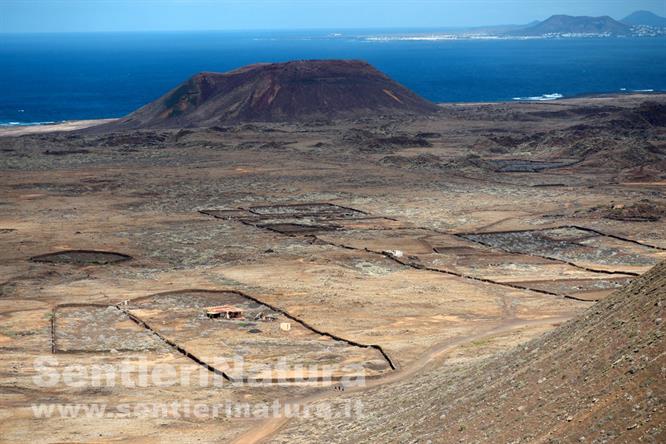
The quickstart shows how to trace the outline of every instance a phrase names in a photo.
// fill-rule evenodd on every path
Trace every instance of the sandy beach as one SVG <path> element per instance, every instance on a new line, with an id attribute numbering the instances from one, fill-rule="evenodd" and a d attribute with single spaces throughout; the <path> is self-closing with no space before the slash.
<path id="1" fill-rule="evenodd" d="M 66 121 L 52 124 L 36 125 L 27 125 L 5 126 L 0 127 L 0 136 L 18 136 L 28 134 L 34 134 L 55 132 L 62 131 L 72 131 L 115 121 L 117 119 L 96 119 L 94 120 L 78 120 Z"/>

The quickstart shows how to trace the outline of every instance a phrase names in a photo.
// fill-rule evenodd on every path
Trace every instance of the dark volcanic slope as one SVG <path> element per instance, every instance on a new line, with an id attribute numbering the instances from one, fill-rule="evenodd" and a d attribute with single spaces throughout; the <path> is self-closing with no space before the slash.
<path id="1" fill-rule="evenodd" d="M 259 121 L 272 122 L 303 120 L 320 118 L 355 117 L 383 114 L 422 114 L 436 111 L 437 107 L 386 76 L 365 62 L 356 61 L 331 60 L 327 61 L 298 61 L 274 64 L 256 64 L 225 73 L 199 73 L 157 100 L 141 108 L 112 126 L 119 129 L 191 127 L 202 127 L 231 122 Z"/>
<path id="2" fill-rule="evenodd" d="M 603 34 L 607 33 L 613 35 L 626 35 L 630 33 L 630 27 L 607 16 L 599 17 L 555 15 L 542 22 L 534 26 L 512 32 L 512 35 L 536 36 L 550 34 L 566 34 L 570 33 L 593 34 Z"/>
<path id="3" fill-rule="evenodd" d="M 371 389 L 358 396 L 364 404 L 363 416 L 354 420 L 336 419 L 329 421 L 297 421 L 292 423 L 272 442 L 295 442 L 305 435 L 309 441 L 344 442 L 383 442 L 504 443 L 551 442 L 556 443 L 585 442 L 592 443 L 615 442 L 629 443 L 646 442 L 666 442 L 666 351 L 663 328 L 666 311 L 666 261 L 608 298 L 593 306 L 580 317 L 561 326 L 554 331 L 504 355 L 471 367 L 436 369 L 420 374 L 408 382 Z"/>

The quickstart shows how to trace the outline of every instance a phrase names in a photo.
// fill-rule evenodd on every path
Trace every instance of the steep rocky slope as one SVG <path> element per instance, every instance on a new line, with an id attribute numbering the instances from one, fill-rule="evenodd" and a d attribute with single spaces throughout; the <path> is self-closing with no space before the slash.
<path id="1" fill-rule="evenodd" d="M 666 303 L 666 263 L 662 263 L 606 300 L 591 307 L 584 315 L 565 324 L 548 334 L 500 357 L 492 358 L 471 367 L 433 368 L 406 383 L 375 388 L 351 396 L 364 402 L 364 414 L 351 421 L 345 419 L 294 421 L 275 438 L 275 442 L 292 442 L 296 440 L 326 440 L 330 442 L 593 442 L 663 442 L 666 437 L 665 404 L 666 350 L 664 346 L 663 327 Z"/>

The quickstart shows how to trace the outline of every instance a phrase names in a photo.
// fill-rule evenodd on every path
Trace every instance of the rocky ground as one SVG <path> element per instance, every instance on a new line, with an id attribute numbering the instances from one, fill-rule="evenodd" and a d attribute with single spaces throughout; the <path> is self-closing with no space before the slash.
<path id="1" fill-rule="evenodd" d="M 355 419 L 296 420 L 274 437 L 271 442 L 496 442 L 662 442 L 666 434 L 664 421 L 665 409 L 663 318 L 666 313 L 666 263 L 662 263 L 626 287 L 550 333 L 507 352 L 472 365 L 432 366 L 408 381 L 369 389 L 361 393 L 340 396 L 335 402 L 343 402 L 352 397 L 364 404 L 363 412 Z"/>
<path id="2" fill-rule="evenodd" d="M 153 295 L 195 291 L 242 292 L 281 317 L 265 341 L 248 325 L 234 326 L 232 347 L 267 363 L 284 354 L 299 362 L 357 362 L 376 377 L 367 385 L 369 420 L 348 423 L 366 441 L 378 433 L 387 441 L 412 441 L 424 437 L 477 440 L 490 439 L 492 430 L 483 426 L 505 404 L 515 419 L 536 418 L 499 441 L 534 438 L 560 423 L 556 437 L 639 437 L 656 442 L 661 424 L 647 413 L 657 399 L 644 390 L 636 418 L 599 395 L 595 415 L 579 416 L 590 392 L 572 373 L 564 380 L 583 393 L 576 398 L 547 387 L 552 398 L 521 404 L 527 386 L 538 396 L 540 384 L 507 380 L 508 361 L 495 357 L 550 330 L 595 305 L 666 258 L 664 144 L 664 95 L 632 95 L 536 103 L 443 105 L 436 115 L 283 124 L 259 123 L 199 128 L 102 133 L 73 131 L 8 133 L 0 137 L 0 349 L 0 439 L 11 442 L 188 441 L 212 442 L 261 438 L 296 439 L 305 426 L 330 440 L 329 425 L 222 418 L 34 418 L 33 403 L 92 402 L 121 403 L 187 400 L 250 402 L 336 398 L 342 393 L 331 386 L 195 387 L 37 387 L 32 379 L 36 357 L 57 357 L 59 369 L 68 365 L 113 364 L 140 355 L 149 365 L 172 363 L 205 367 L 210 350 L 225 354 L 224 329 L 206 331 L 199 306 L 133 307 L 132 300 Z M 539 368 L 516 362 L 531 372 L 546 372 L 554 359 L 564 359 L 573 373 L 578 355 L 560 355 L 561 332 L 539 346 L 511 352 L 525 362 L 527 353 L 538 358 Z M 647 328 L 622 330 L 640 350 L 634 364 L 649 355 Z M 620 359 L 596 341 L 590 345 L 590 364 Z M 484 373 L 497 379 L 496 403 L 475 385 Z M 418 405 L 422 414 L 397 426 L 399 409 Z M 652 379 L 628 372 L 622 384 L 652 384 Z M 278 328 L 284 316 L 304 327 L 287 332 Z M 434 382 L 448 389 L 425 394 L 419 390 Z M 579 343 L 591 326 L 570 332 Z M 385 401 L 391 390 L 410 401 Z M 634 329 L 629 311 L 619 319 Z M 373 428 L 386 417 L 385 431 Z M 614 340 L 602 329 L 599 340 Z"/>

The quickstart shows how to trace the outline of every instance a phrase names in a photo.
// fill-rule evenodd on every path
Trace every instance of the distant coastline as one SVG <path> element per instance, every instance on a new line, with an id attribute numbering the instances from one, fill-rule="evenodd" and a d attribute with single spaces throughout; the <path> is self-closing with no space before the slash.
<path id="1" fill-rule="evenodd" d="M 0 137 L 5 136 L 17 136 L 29 134 L 43 133 L 61 131 L 72 131 L 115 121 L 115 118 L 78 120 L 45 123 L 47 122 L 10 125 L 6 125 L 0 124 Z"/>
<path id="2" fill-rule="evenodd" d="M 376 30 L 356 30 L 350 35 L 344 32 L 250 33 L 175 33 L 55 35 L 11 36 L 0 45 L 0 68 L 8 64 L 12 69 L 0 69 L 0 124 L 1 128 L 32 125 L 46 126 L 68 121 L 121 117 L 156 99 L 185 80 L 202 71 L 224 72 L 257 62 L 276 62 L 292 60 L 338 58 L 365 60 L 428 100 L 439 103 L 507 102 L 514 100 L 546 101 L 592 94 L 611 93 L 619 94 L 643 90 L 666 91 L 666 54 L 663 50 L 666 38 L 598 38 L 459 40 L 443 41 L 396 41 L 368 42 L 358 37 L 371 37 Z M 59 63 L 64 57 L 68 64 Z"/>
<path id="3" fill-rule="evenodd" d="M 546 94 L 541 96 L 525 97 L 517 97 L 510 100 L 488 101 L 470 101 L 464 102 L 454 101 L 437 103 L 442 106 L 453 105 L 496 104 L 507 103 L 505 104 L 522 103 L 538 103 L 571 100 L 598 99 L 610 99 L 627 96 L 656 96 L 666 94 L 666 91 L 642 90 L 630 91 L 600 92 L 590 93 L 586 93 L 569 96 L 565 96 L 556 93 Z M 20 135 L 61 131 L 70 131 L 82 129 L 115 121 L 122 116 L 117 117 L 80 120 L 66 120 L 55 122 L 30 122 L 26 123 L 14 122 L 10 124 L 4 123 L 0 123 L 0 137 L 7 136 L 16 136 Z"/>
<path id="4" fill-rule="evenodd" d="M 529 36 L 513 35 L 477 34 L 457 34 L 445 33 L 423 34 L 387 35 L 380 35 L 363 37 L 359 37 L 360 40 L 371 42 L 398 41 L 443 41 L 466 40 L 539 40 L 562 39 L 602 39 L 609 38 L 613 39 L 640 38 L 650 38 L 666 36 L 666 32 L 652 33 L 644 35 L 615 35 L 608 33 L 555 33 Z"/>
<path id="5" fill-rule="evenodd" d="M 509 25 L 471 28 L 454 32 L 425 33 L 404 35 L 376 36 L 365 37 L 367 41 L 401 40 L 414 41 L 463 40 L 522 40 L 545 39 L 580 38 L 616 38 L 636 37 L 641 38 L 666 36 L 666 19 L 647 11 L 638 11 L 619 21 L 607 16 L 594 17 L 586 16 L 554 15 L 543 21 L 538 21 L 525 25 Z"/>

